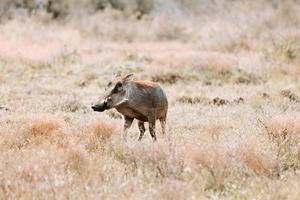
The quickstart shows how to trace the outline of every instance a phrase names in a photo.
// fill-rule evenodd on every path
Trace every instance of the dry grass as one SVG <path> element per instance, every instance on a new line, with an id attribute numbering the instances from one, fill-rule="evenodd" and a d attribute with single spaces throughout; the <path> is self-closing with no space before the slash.
<path id="1" fill-rule="evenodd" d="M 77 1 L 58 1 L 47 9 L 47 0 L 37 7 L 36 1 L 4 1 L 0 3 L 0 190 L 0 199 L 292 199 L 299 199 L 300 170 L 300 134 L 299 105 L 300 99 L 299 76 L 300 72 L 299 43 L 300 19 L 298 13 L 300 6 L 297 1 L 218 1 L 154 0 L 132 1 L 123 0 L 113 1 L 97 1 L 89 0 Z M 154 144 L 148 131 L 141 142 L 137 141 L 139 133 L 136 122 L 129 131 L 127 142 L 122 139 L 122 120 L 120 115 L 113 110 L 102 113 L 92 112 L 89 105 L 100 95 L 111 75 L 119 71 L 125 73 L 134 72 L 136 79 L 147 79 L 159 82 L 166 91 L 169 101 L 169 111 L 166 137 L 162 136 L 157 124 L 158 141 Z"/>
<path id="2" fill-rule="evenodd" d="M 241 160 L 246 168 L 247 169 L 249 169 L 249 174 L 264 175 L 268 175 L 266 176 L 272 175 L 276 169 L 277 166 L 276 159 L 275 155 L 273 155 L 272 156 L 273 152 L 266 152 L 256 148 L 260 145 L 258 144 L 253 144 L 253 141 L 251 141 L 244 144 L 238 148 L 238 153 L 239 155 Z"/>
<path id="3" fill-rule="evenodd" d="M 95 122 L 87 126 L 84 131 L 86 131 L 86 133 L 84 137 L 88 137 L 89 139 L 87 146 L 88 151 L 95 151 L 99 149 L 103 148 L 104 143 L 108 141 L 111 137 L 114 132 L 115 132 L 115 128 L 111 125 L 109 123 L 103 122 Z"/>
<path id="4" fill-rule="evenodd" d="M 63 125 L 61 121 L 58 120 L 51 116 L 37 115 L 39 116 L 35 116 L 26 120 L 26 126 L 27 134 L 30 136 L 43 136 L 45 137 L 55 133 L 57 131 L 62 128 Z"/>

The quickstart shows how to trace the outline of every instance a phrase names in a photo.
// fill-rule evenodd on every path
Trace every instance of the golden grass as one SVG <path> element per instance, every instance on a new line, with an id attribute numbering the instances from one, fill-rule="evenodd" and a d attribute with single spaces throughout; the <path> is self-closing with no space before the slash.
<path id="1" fill-rule="evenodd" d="M 260 145 L 249 143 L 245 144 L 238 149 L 238 153 L 242 162 L 244 163 L 245 167 L 249 169 L 249 174 L 253 173 L 257 175 L 272 175 L 276 169 L 277 165 L 275 158 L 277 158 L 273 155 L 267 154 L 259 149 L 256 148 Z"/>
<path id="2" fill-rule="evenodd" d="M 26 120 L 26 129 L 29 136 L 48 136 L 52 134 L 55 134 L 55 132 L 62 128 L 63 124 L 63 122 L 59 120 L 57 120 L 54 116 L 40 115 L 41 116 L 37 115 L 39 116 L 35 116 Z"/>
<path id="3" fill-rule="evenodd" d="M 0 199 L 295 199 L 299 198 L 300 170 L 299 81 L 299 50 L 298 46 L 300 18 L 297 14 L 300 6 L 293 1 L 241 1 L 237 2 L 209 1 L 165 1 L 143 14 L 127 8 L 123 11 L 116 8 L 97 10 L 87 1 L 80 3 L 82 10 L 72 7 L 66 8 L 60 7 L 62 15 L 54 19 L 42 10 L 28 13 L 21 9 L 9 10 L 11 20 L 1 19 L 0 27 Z M 120 115 L 113 110 L 97 113 L 90 110 L 90 104 L 101 95 L 108 80 L 118 71 L 135 74 L 134 79 L 147 79 L 157 81 L 165 90 L 169 100 L 169 109 L 166 135 L 162 136 L 157 122 L 158 141 L 154 143 L 147 129 L 143 141 L 137 142 L 139 132 L 135 121 L 130 129 L 126 143 L 122 138 L 123 121 Z"/>
<path id="4" fill-rule="evenodd" d="M 88 170 L 89 164 L 88 155 L 86 151 L 80 147 L 76 146 L 72 146 L 68 149 L 66 163 L 66 168 L 67 170 L 71 170 L 79 174 L 83 174 L 87 172 Z"/>
<path id="5" fill-rule="evenodd" d="M 110 138 L 114 132 L 115 129 L 110 124 L 103 122 L 99 122 L 90 125 L 91 133 L 92 134 L 99 139 L 103 141 L 104 141 Z"/>

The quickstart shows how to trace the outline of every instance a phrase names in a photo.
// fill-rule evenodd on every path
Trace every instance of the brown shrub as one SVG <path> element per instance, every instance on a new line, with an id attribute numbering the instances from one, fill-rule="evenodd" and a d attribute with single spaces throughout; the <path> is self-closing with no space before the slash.
<path id="1" fill-rule="evenodd" d="M 10 109 L 6 107 L 2 106 L 0 106 L 0 111 L 10 111 Z"/>
<path id="2" fill-rule="evenodd" d="M 99 149 L 102 149 L 103 151 L 104 145 L 111 137 L 116 130 L 116 128 L 113 124 L 106 122 L 101 121 L 99 122 L 93 122 L 86 127 L 87 130 L 84 130 L 85 133 L 88 134 L 88 143 L 86 147 L 89 152 L 93 152 Z"/>
<path id="3" fill-rule="evenodd" d="M 210 84 L 214 83 L 218 85 L 226 83 L 229 83 L 234 75 L 233 71 L 229 68 L 231 67 L 221 67 L 215 68 L 212 66 L 207 66 L 209 67 L 204 67 L 201 69 L 201 73 L 204 77 L 204 82 L 208 85 L 212 85 Z"/>
<path id="4" fill-rule="evenodd" d="M 32 116 L 26 116 L 23 120 L 25 135 L 27 143 L 34 145 L 41 145 L 52 144 L 58 147 L 64 148 L 68 146 L 70 142 L 70 130 L 64 121 L 52 115 L 38 114 L 36 114 Z"/>
<path id="5" fill-rule="evenodd" d="M 13 125 L 5 126 L 1 126 L 0 133 L 0 149 L 21 149 L 27 146 L 28 145 L 28 141 L 26 136 L 27 135 L 23 134 L 21 127 L 20 127 L 15 124 Z"/>
<path id="6" fill-rule="evenodd" d="M 173 84 L 179 81 L 180 80 L 184 80 L 187 78 L 185 77 L 181 74 L 176 72 L 168 72 L 166 73 L 160 74 L 156 74 L 152 76 L 151 80 L 155 82 L 157 82 Z"/>
<path id="7" fill-rule="evenodd" d="M 136 16 L 139 20 L 143 15 L 148 14 L 153 10 L 154 6 L 154 0 L 106 0 L 106 1 L 108 5 L 112 6 L 112 8 L 123 11 L 126 15 L 131 15 Z"/>
<path id="8" fill-rule="evenodd" d="M 268 100 L 271 100 L 272 99 L 270 94 L 269 94 L 266 92 L 258 92 L 257 95 L 258 96 L 261 98 Z"/>
<path id="9" fill-rule="evenodd" d="M 233 103 L 234 103 L 238 104 L 246 102 L 244 101 L 246 100 L 242 97 L 240 97 L 235 99 L 234 98 Z"/>
<path id="10" fill-rule="evenodd" d="M 239 73 L 233 78 L 233 82 L 237 84 L 256 84 L 259 82 L 259 78 L 256 75 L 244 72 L 243 72 L 239 70 Z"/>
<path id="11" fill-rule="evenodd" d="M 218 141 L 221 135 L 222 131 L 224 131 L 226 127 L 225 126 L 224 124 L 220 123 L 211 123 L 209 124 L 204 126 L 203 130 L 208 133 L 212 140 L 213 141 Z"/>
<path id="12" fill-rule="evenodd" d="M 201 75 L 204 80 L 204 82 L 208 85 L 214 84 L 218 85 L 229 84 L 257 84 L 261 82 L 262 80 L 263 79 L 256 74 L 248 72 L 242 69 L 235 67 L 238 65 L 234 59 L 217 58 L 211 57 L 212 58 L 207 58 L 208 60 L 207 62 L 199 63 L 200 67 L 198 70 L 200 69 Z"/>
<path id="13" fill-rule="evenodd" d="M 62 106 L 62 110 L 68 112 L 72 112 L 83 111 L 85 112 L 89 109 L 86 106 L 81 103 L 78 99 L 74 98 L 73 99 L 69 99 L 64 102 Z"/>
<path id="14" fill-rule="evenodd" d="M 272 50 L 268 52 L 267 56 L 274 60 L 275 56 L 277 60 L 279 57 L 282 61 L 289 62 L 293 61 L 300 58 L 299 37 L 299 35 L 288 35 L 278 39 L 273 39 L 272 44 Z"/>
<path id="15" fill-rule="evenodd" d="M 91 83 L 95 83 L 97 82 L 98 84 L 102 84 L 101 80 L 99 78 L 98 74 L 93 71 L 89 69 L 89 70 L 83 73 L 82 77 L 75 82 L 76 84 L 77 85 L 81 87 L 85 87 L 91 84 Z"/>
<path id="16" fill-rule="evenodd" d="M 133 172 L 137 172 L 140 170 L 144 171 L 149 175 L 162 178 L 169 177 L 180 177 L 183 167 L 183 152 L 181 148 L 177 148 L 176 152 L 171 153 L 173 146 L 165 141 L 163 140 L 159 140 L 155 143 L 145 143 L 143 144 L 139 142 L 134 144 L 122 143 L 123 141 L 118 140 L 113 143 L 113 151 L 115 158 L 120 162 L 128 166 Z"/>
<path id="17" fill-rule="evenodd" d="M 284 171 L 290 169 L 297 169 L 300 165 L 300 132 L 299 119 L 288 116 L 277 116 L 264 123 L 263 121 L 262 123 L 266 130 L 269 139 L 273 144 L 275 146 L 277 159 L 279 163 L 279 170 Z"/>
<path id="18" fill-rule="evenodd" d="M 52 134 L 53 134 L 59 130 L 63 129 L 65 125 L 63 121 L 63 120 L 58 119 L 54 116 L 48 115 L 36 115 L 25 119 L 26 130 L 29 136 L 48 136 Z"/>
<path id="19" fill-rule="evenodd" d="M 281 141 L 282 142 L 280 138 L 284 138 L 292 136 L 297 136 L 300 134 L 300 130 L 299 119 L 290 117 L 288 116 L 277 116 L 272 118 L 265 123 L 262 122 L 267 130 L 268 134 L 271 134 L 272 137 Z"/>
<path id="20" fill-rule="evenodd" d="M 270 175 L 275 172 L 276 168 L 277 168 L 276 157 L 273 155 L 268 155 L 266 152 L 262 151 L 259 144 L 253 143 L 249 143 L 241 146 L 237 149 L 237 153 L 242 161 L 248 169 L 250 169 L 254 174 L 261 175 Z"/>
<path id="21" fill-rule="evenodd" d="M 194 170 L 199 172 L 203 174 L 206 178 L 208 182 L 207 189 L 221 189 L 223 186 L 225 178 L 230 174 L 235 171 L 233 165 L 229 156 L 226 152 L 227 150 L 222 147 L 219 141 L 214 139 L 210 139 L 209 141 L 203 144 L 193 144 L 186 146 L 185 159 L 185 163 Z"/>
<path id="22" fill-rule="evenodd" d="M 89 127 L 92 134 L 98 138 L 96 139 L 102 140 L 100 141 L 105 141 L 109 139 L 112 135 L 113 134 L 115 129 L 114 129 L 113 125 L 105 122 L 95 122 L 97 123 L 92 123 Z"/>
<path id="23" fill-rule="evenodd" d="M 67 170 L 71 170 L 74 171 L 79 174 L 82 174 L 86 172 L 89 165 L 89 162 L 87 152 L 79 146 L 73 146 L 69 148 L 67 153 L 66 168 Z"/>
<path id="24" fill-rule="evenodd" d="M 178 102 L 183 103 L 194 104 L 198 104 L 198 103 L 207 105 L 210 104 L 216 105 L 218 106 L 232 104 L 239 104 L 244 103 L 245 99 L 242 97 L 241 97 L 234 99 L 231 101 L 218 97 L 216 97 L 212 99 L 210 99 L 206 97 L 202 96 L 198 96 L 182 95 L 175 100 Z"/>
<path id="25" fill-rule="evenodd" d="M 152 146 L 149 146 L 145 147 L 141 145 L 136 145 L 133 150 L 133 155 L 138 165 L 151 168 L 156 171 L 158 175 L 163 176 L 163 177 L 168 175 L 169 171 L 168 170 L 168 161 L 169 153 L 167 149 L 164 145 L 167 145 L 165 144 L 159 143 Z"/>
<path id="26" fill-rule="evenodd" d="M 282 90 L 280 93 L 282 96 L 287 98 L 291 100 L 290 101 L 300 102 L 300 98 L 290 90 L 286 89 L 288 90 Z"/>
<path id="27" fill-rule="evenodd" d="M 200 103 L 204 104 L 208 104 L 209 103 L 209 99 L 207 97 L 199 96 L 181 95 L 183 96 L 178 97 L 176 100 L 181 103 L 197 104 Z"/>
<path id="28" fill-rule="evenodd" d="M 228 104 L 230 102 L 228 100 L 217 97 L 215 97 L 212 102 L 214 105 L 220 106 Z"/>

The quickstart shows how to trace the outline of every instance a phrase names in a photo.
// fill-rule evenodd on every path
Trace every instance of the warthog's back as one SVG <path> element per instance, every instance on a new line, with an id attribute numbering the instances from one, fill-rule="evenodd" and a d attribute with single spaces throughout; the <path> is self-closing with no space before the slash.
<path id="1" fill-rule="evenodd" d="M 147 81 L 131 81 L 127 89 L 127 93 L 128 103 L 117 108 L 118 111 L 130 117 L 136 118 L 142 121 L 148 121 L 147 117 L 150 112 L 155 111 L 156 120 L 161 118 L 165 117 L 168 109 L 168 103 L 166 95 L 162 88 L 157 84 L 153 82 Z"/>

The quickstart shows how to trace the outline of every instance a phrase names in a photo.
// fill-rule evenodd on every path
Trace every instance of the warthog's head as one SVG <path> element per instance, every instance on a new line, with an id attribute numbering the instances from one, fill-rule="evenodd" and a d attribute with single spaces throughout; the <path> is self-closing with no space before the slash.
<path id="1" fill-rule="evenodd" d="M 125 76 L 117 75 L 108 83 L 103 95 L 99 98 L 99 100 L 92 104 L 91 108 L 95 111 L 102 112 L 105 110 L 118 107 L 122 104 L 126 103 L 128 101 L 127 97 L 128 83 L 133 75 L 134 74 L 129 74 Z"/>

